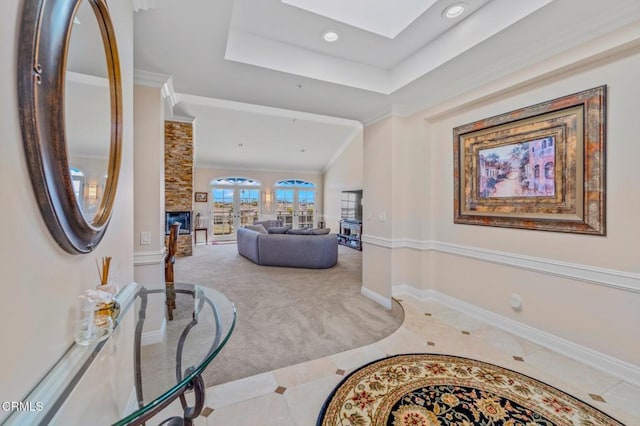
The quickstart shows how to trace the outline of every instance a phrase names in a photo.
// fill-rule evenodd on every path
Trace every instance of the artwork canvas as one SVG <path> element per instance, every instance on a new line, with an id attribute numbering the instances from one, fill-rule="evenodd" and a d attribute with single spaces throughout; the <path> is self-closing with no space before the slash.
<path id="1" fill-rule="evenodd" d="M 554 137 L 547 137 L 480 150 L 478 158 L 479 164 L 479 198 L 545 197 L 555 195 L 555 162 Z"/>

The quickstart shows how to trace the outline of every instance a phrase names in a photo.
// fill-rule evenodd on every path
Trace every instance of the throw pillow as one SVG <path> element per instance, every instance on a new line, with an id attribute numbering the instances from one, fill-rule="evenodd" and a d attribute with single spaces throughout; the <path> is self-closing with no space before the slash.
<path id="1" fill-rule="evenodd" d="M 267 234 L 268 233 L 266 229 L 262 224 L 257 224 L 259 225 L 246 225 L 245 228 L 258 232 L 263 234 Z"/>
<path id="2" fill-rule="evenodd" d="M 290 231 L 291 227 L 292 226 L 282 226 L 278 227 L 272 227 L 268 228 L 268 233 L 271 234 L 286 234 L 289 229 Z"/>
<path id="3" fill-rule="evenodd" d="M 302 228 L 297 228 L 295 229 L 290 229 L 286 232 L 287 234 L 298 235 L 307 235 L 310 233 L 310 229 Z"/>
<path id="4" fill-rule="evenodd" d="M 324 228 L 322 229 L 312 229 L 310 233 L 313 235 L 325 235 L 330 233 L 330 228 Z"/>

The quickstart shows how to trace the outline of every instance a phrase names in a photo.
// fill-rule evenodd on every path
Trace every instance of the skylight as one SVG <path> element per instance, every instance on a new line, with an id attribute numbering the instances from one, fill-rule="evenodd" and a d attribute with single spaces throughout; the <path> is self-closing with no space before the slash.
<path id="1" fill-rule="evenodd" d="M 393 39 L 437 1 L 435 0 L 405 0 L 401 1 L 393 0 L 350 0 L 346 2 L 342 0 L 280 0 L 284 3 L 346 24 Z"/>

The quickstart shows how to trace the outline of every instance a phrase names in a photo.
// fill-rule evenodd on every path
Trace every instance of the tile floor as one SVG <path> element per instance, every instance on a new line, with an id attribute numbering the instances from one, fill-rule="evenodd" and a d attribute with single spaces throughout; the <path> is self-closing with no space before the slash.
<path id="1" fill-rule="evenodd" d="M 409 296 L 402 296 L 400 301 L 405 311 L 405 318 L 402 326 L 390 336 L 374 344 L 311 361 L 208 388 L 206 406 L 195 424 L 199 426 L 235 425 L 285 426 L 289 425 L 314 426 L 321 407 L 328 395 L 345 375 L 362 365 L 388 355 L 419 352 L 438 353 L 462 356 L 496 364 L 532 377 L 558 388 L 598 408 L 627 425 L 640 425 L 640 387 L 634 386 L 606 373 L 580 363 L 433 301 L 420 301 Z M 174 404 L 159 416 L 178 415 L 181 411 L 179 405 Z"/>

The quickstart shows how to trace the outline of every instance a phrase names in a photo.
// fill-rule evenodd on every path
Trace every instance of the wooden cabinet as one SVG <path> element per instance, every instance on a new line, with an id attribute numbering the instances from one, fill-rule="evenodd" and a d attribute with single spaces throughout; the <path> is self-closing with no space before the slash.
<path id="1" fill-rule="evenodd" d="M 338 235 L 338 243 L 345 246 L 356 249 L 361 251 L 362 249 L 361 237 L 362 233 L 362 222 L 358 220 L 346 219 L 341 219 L 340 222 L 340 227 Z"/>

